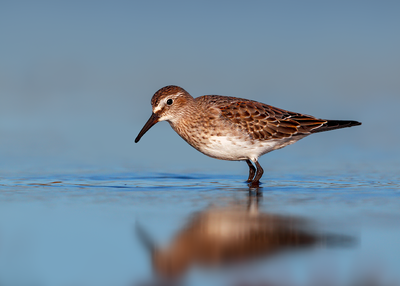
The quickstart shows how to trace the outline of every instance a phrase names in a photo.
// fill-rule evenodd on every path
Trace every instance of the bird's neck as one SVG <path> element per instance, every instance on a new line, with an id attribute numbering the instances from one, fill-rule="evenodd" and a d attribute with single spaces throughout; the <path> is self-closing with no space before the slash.
<path id="1" fill-rule="evenodd" d="M 175 130 L 174 126 L 179 127 L 177 126 L 186 125 L 190 123 L 194 123 L 200 118 L 199 113 L 201 106 L 197 106 L 197 103 L 194 101 L 189 101 L 185 106 L 185 107 L 179 110 L 181 111 L 177 113 L 170 119 L 168 121 Z"/>

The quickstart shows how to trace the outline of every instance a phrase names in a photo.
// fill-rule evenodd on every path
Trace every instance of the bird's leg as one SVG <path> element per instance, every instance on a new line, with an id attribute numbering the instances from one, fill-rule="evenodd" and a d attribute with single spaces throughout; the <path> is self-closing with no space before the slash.
<path id="1" fill-rule="evenodd" d="M 249 176 L 247 180 L 247 182 L 252 182 L 253 179 L 256 171 L 256 169 L 253 164 L 252 164 L 250 160 L 246 160 L 247 165 L 248 163 L 249 169 Z"/>
<path id="2" fill-rule="evenodd" d="M 252 186 L 250 187 L 258 187 L 259 185 L 259 181 L 262 176 L 264 172 L 261 166 L 258 161 L 253 162 L 255 163 L 257 170 L 256 169 L 256 174 L 253 180 L 250 185 Z"/>

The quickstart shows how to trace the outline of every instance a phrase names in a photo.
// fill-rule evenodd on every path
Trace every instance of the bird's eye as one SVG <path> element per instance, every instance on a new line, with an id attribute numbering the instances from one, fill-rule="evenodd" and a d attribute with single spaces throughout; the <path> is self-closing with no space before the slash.
<path id="1" fill-rule="evenodd" d="M 172 99 L 168 99 L 167 101 L 167 105 L 171 105 L 173 102 L 173 100 Z"/>

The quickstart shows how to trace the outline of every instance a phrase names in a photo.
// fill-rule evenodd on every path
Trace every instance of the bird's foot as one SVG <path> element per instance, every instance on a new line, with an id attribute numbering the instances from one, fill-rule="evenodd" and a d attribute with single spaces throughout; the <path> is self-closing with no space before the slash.
<path id="1" fill-rule="evenodd" d="M 250 181 L 249 186 L 251 188 L 259 188 L 260 186 L 260 182 L 258 181 Z"/>

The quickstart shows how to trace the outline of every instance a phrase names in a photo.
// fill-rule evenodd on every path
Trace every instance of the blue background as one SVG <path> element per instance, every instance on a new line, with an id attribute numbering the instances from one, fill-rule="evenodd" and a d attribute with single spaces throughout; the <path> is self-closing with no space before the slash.
<path id="1" fill-rule="evenodd" d="M 198 1 L 1 1 L 0 6 L 0 165 L 5 170 L 64 170 L 77 168 L 140 170 L 205 172 L 214 171 L 241 174 L 248 171 L 246 164 L 218 161 L 196 152 L 174 133 L 165 122 L 157 125 L 136 145 L 132 142 L 151 113 L 150 98 L 159 88 L 171 84 L 180 85 L 195 97 L 206 94 L 216 94 L 249 98 L 289 110 L 330 119 L 352 119 L 364 122 L 361 127 L 315 135 L 281 151 L 274 152 L 263 157 L 260 163 L 278 168 L 337 166 L 393 165 L 399 160 L 397 112 L 400 102 L 400 33 L 399 1 L 323 1 Z"/>

